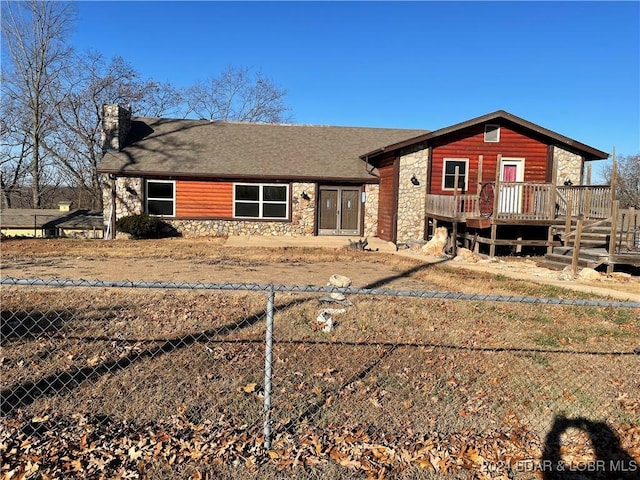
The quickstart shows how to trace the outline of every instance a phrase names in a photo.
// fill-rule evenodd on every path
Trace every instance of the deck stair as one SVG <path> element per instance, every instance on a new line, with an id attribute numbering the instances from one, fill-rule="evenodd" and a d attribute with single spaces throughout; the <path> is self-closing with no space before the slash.
<path id="1" fill-rule="evenodd" d="M 611 223 L 608 219 L 598 221 L 585 221 L 580 241 L 580 250 L 577 264 L 579 268 L 595 268 L 607 262 L 608 258 L 608 248 L 611 231 Z M 575 242 L 575 236 L 572 234 L 567 235 L 563 229 L 558 235 L 563 245 L 558 247 L 554 247 L 552 252 L 546 254 L 539 264 L 552 269 L 561 270 L 572 264 L 572 259 Z M 571 232 L 575 232 L 577 222 L 574 218 L 571 223 Z"/>
<path id="2" fill-rule="evenodd" d="M 583 227 L 580 244 L 580 248 L 608 248 L 609 238 L 611 231 L 611 221 L 585 221 Z M 560 233 L 560 238 L 565 246 L 573 247 L 575 244 L 575 236 L 568 236 L 563 233 Z M 576 221 L 572 221 L 571 232 L 575 231 L 576 225 Z"/>
<path id="3" fill-rule="evenodd" d="M 561 270 L 572 265 L 573 247 L 554 247 L 553 252 L 545 255 L 538 263 L 541 266 L 557 270 Z M 606 248 L 581 248 L 578 260 L 578 268 L 596 268 L 606 262 L 608 257 L 608 253 Z"/>

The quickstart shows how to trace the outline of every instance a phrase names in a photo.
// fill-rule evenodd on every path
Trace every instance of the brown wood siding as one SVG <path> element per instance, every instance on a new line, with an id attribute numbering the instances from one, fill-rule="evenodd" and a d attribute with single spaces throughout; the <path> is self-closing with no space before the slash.
<path id="1" fill-rule="evenodd" d="M 453 191 L 442 189 L 444 158 L 469 158 L 469 175 L 467 181 L 468 189 L 467 193 L 473 194 L 477 193 L 478 170 L 478 156 L 483 154 L 483 182 L 489 182 L 495 180 L 497 159 L 500 153 L 502 157 L 525 158 L 524 182 L 546 182 L 548 177 L 547 144 L 540 140 L 526 135 L 509 126 L 501 125 L 499 142 L 494 143 L 484 142 L 484 125 L 477 125 L 436 140 L 433 145 L 430 187 L 430 194 L 449 194 Z"/>
<path id="2" fill-rule="evenodd" d="M 378 212 L 378 237 L 387 241 L 394 241 L 395 218 L 397 201 L 396 196 L 395 162 L 393 158 L 388 158 L 381 161 L 378 167 L 380 180 Z"/>
<path id="3" fill-rule="evenodd" d="M 191 181 L 176 181 L 176 217 L 203 218 L 232 218 L 233 198 L 233 184 L 229 182 Z"/>

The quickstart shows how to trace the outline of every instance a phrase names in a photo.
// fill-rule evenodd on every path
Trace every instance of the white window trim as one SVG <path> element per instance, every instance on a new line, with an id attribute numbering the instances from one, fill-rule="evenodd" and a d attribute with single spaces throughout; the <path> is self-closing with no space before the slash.
<path id="1" fill-rule="evenodd" d="M 289 208 L 290 192 L 290 184 L 264 183 L 248 183 L 238 182 L 233 184 L 233 218 L 241 220 L 258 220 L 281 221 L 289 220 L 290 214 Z M 259 187 L 259 198 L 257 201 L 247 200 L 238 200 L 239 202 L 248 203 L 257 203 L 259 206 L 259 216 L 255 217 L 239 216 L 236 215 L 236 186 L 241 186 L 243 185 Z M 285 201 L 263 201 L 263 188 L 272 186 L 277 187 L 285 187 L 286 191 Z M 263 212 L 263 207 L 264 203 L 275 204 L 285 204 L 285 217 L 264 217 Z"/>
<path id="2" fill-rule="evenodd" d="M 155 183 L 169 183 L 173 185 L 172 192 L 173 190 L 173 197 L 171 198 L 172 206 L 172 212 L 171 217 L 175 217 L 176 213 L 176 184 L 175 180 L 167 180 L 145 179 L 145 212 L 152 216 L 163 217 L 167 217 L 167 215 L 157 215 L 149 213 L 148 206 L 148 200 L 165 201 L 169 201 L 169 198 L 161 198 L 149 197 L 148 192 L 148 185 L 150 182 Z"/>
<path id="3" fill-rule="evenodd" d="M 500 141 L 500 137 L 501 129 L 500 125 L 494 124 L 487 124 L 485 125 L 484 134 L 484 142 L 487 143 L 499 143 Z M 487 137 L 487 133 L 490 128 L 492 129 L 496 129 L 497 133 L 497 139 L 495 140 L 488 140 Z"/>
<path id="4" fill-rule="evenodd" d="M 443 158 L 443 162 L 442 166 L 443 168 L 442 183 L 442 191 L 454 191 L 454 188 L 445 187 L 446 169 L 446 164 L 448 161 L 463 162 L 465 163 L 464 186 L 464 191 L 467 192 L 468 190 L 469 163 L 469 158 Z"/>

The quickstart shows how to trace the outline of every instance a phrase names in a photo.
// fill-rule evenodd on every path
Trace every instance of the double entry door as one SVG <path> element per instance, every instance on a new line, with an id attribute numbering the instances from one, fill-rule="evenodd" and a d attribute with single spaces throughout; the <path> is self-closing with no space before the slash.
<path id="1" fill-rule="evenodd" d="M 360 188 L 348 187 L 324 186 L 319 186 L 319 222 L 318 235 L 360 235 L 360 228 L 361 202 L 360 203 L 361 192 Z"/>

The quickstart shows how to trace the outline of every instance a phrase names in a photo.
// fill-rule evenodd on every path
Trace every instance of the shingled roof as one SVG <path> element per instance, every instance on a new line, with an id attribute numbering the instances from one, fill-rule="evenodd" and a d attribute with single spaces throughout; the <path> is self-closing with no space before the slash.
<path id="1" fill-rule="evenodd" d="M 102 212 L 95 211 L 91 211 L 84 209 L 64 212 L 59 209 L 25 209 L 9 208 L 3 210 L 0 216 L 0 227 L 5 228 L 37 228 L 35 229 L 50 228 L 84 229 L 103 228 Z"/>
<path id="2" fill-rule="evenodd" d="M 367 170 L 365 163 L 359 158 L 362 153 L 426 133 L 426 130 L 268 124 L 213 122 L 202 120 L 185 120 L 142 118 L 134 118 L 124 147 L 119 151 L 109 151 L 104 156 L 99 169 L 101 173 L 125 175 L 225 178 L 249 178 L 289 180 L 370 180 L 374 178 Z"/>

